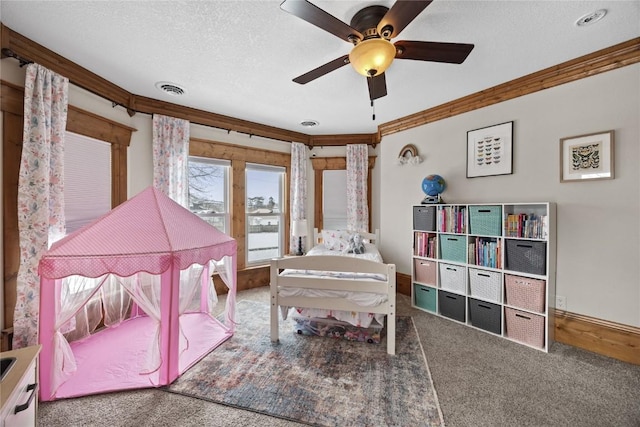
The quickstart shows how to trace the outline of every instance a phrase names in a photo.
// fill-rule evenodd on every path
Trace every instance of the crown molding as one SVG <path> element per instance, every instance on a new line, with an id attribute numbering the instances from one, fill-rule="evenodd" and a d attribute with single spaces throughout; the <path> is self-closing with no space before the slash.
<path id="1" fill-rule="evenodd" d="M 379 126 L 379 133 L 382 137 L 461 114 L 560 85 L 640 62 L 640 38 L 636 38 L 557 65 L 496 86 L 420 112 L 383 124 Z"/>
<path id="2" fill-rule="evenodd" d="M 640 62 L 640 37 L 592 53 L 432 108 L 379 125 L 378 132 L 371 134 L 311 135 L 287 130 L 153 99 L 133 94 L 23 36 L 0 23 L 2 58 L 14 57 L 22 63 L 35 62 L 69 78 L 70 82 L 110 101 L 116 106 L 123 106 L 131 116 L 137 113 L 160 114 L 186 119 L 193 123 L 265 138 L 289 142 L 301 142 L 312 148 L 316 146 L 342 146 L 350 144 L 366 144 L 375 147 L 385 136 L 529 94 Z"/>

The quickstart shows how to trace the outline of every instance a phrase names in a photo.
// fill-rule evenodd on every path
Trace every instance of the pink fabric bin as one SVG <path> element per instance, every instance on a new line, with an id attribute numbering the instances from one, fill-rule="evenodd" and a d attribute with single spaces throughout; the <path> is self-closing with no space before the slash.
<path id="1" fill-rule="evenodd" d="M 436 262 L 428 260 L 420 259 L 414 259 L 415 281 L 422 283 L 436 285 Z"/>
<path id="2" fill-rule="evenodd" d="M 543 316 L 517 310 L 507 307 L 505 310 L 505 322 L 506 336 L 511 339 L 539 348 L 544 348 L 544 336 L 545 320 Z"/>
<path id="3" fill-rule="evenodd" d="M 505 273 L 506 304 L 517 307 L 541 313 L 545 312 L 545 291 L 546 283 L 544 280 L 506 274 Z"/>

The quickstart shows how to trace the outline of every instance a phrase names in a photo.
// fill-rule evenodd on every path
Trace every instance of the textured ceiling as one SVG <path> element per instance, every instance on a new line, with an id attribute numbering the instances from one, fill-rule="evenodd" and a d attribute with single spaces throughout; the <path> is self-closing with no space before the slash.
<path id="1" fill-rule="evenodd" d="M 396 59 L 386 73 L 388 95 L 375 101 L 376 121 L 372 116 L 365 79 L 348 65 L 303 86 L 293 82 L 292 78 L 348 53 L 350 44 L 280 9 L 278 1 L 1 1 L 0 20 L 9 28 L 88 69 L 132 93 L 254 122 L 314 135 L 327 134 L 375 133 L 378 125 L 406 116 L 592 52 L 640 36 L 640 1 L 464 1 L 436 0 L 429 6 L 392 41 L 412 40 L 472 43 L 476 46 L 463 64 L 455 65 Z M 347 23 L 358 10 L 373 3 L 391 7 L 393 1 L 312 1 L 314 4 Z M 598 9 L 607 9 L 606 18 L 586 28 L 574 25 L 579 18 Z M 159 81 L 171 82 L 186 88 L 186 95 L 176 97 L 160 92 L 154 85 Z M 321 125 L 305 129 L 299 123 L 304 120 L 317 120 Z"/>

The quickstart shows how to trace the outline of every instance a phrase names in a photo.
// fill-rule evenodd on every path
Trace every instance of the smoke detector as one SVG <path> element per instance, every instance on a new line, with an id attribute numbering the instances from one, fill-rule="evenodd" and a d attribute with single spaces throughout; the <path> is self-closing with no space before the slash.
<path id="1" fill-rule="evenodd" d="M 157 82 L 155 85 L 156 88 L 161 91 L 172 96 L 180 96 L 185 94 L 186 90 L 178 85 L 170 82 Z"/>

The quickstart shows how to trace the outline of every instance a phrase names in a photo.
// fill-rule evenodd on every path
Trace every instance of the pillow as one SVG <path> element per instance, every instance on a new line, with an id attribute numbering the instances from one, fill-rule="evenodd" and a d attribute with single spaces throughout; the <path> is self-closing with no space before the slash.
<path id="1" fill-rule="evenodd" d="M 349 239 L 350 235 L 348 231 L 344 230 L 322 230 L 321 234 L 324 246 L 329 250 L 343 251 L 347 249 L 349 245 Z"/>

